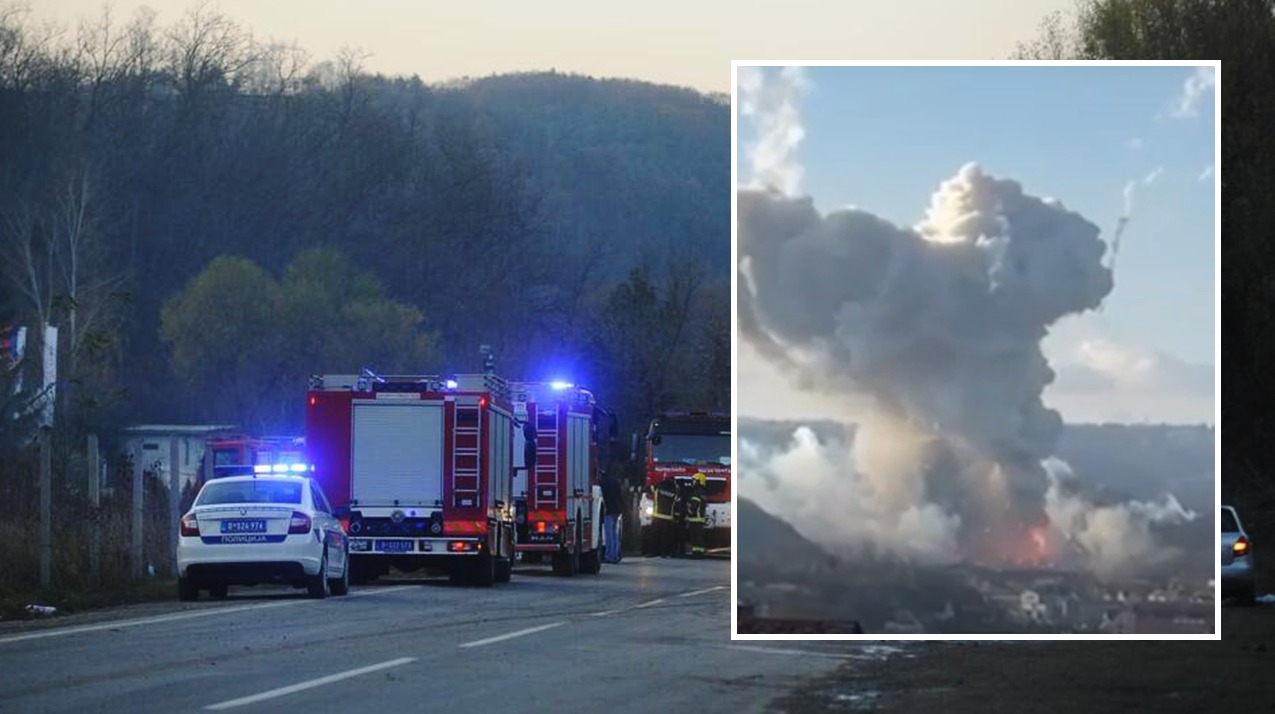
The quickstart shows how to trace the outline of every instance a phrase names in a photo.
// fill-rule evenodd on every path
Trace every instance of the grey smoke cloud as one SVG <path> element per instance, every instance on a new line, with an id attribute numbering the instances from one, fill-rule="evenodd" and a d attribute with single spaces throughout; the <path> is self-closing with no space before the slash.
<path id="1" fill-rule="evenodd" d="M 1100 228 L 1059 201 L 1031 195 L 1016 181 L 996 177 L 969 163 L 937 188 L 925 217 L 914 227 L 900 227 L 867 211 L 850 208 L 820 214 L 810 198 L 799 195 L 801 173 L 794 154 L 804 135 L 796 102 L 806 83 L 797 71 L 781 75 L 776 83 L 759 71 L 740 75 L 741 113 L 756 120 L 760 140 L 750 153 L 753 182 L 737 192 L 738 318 L 739 337 L 788 378 L 793 388 L 833 396 L 846 404 L 846 420 L 858 425 L 851 447 L 821 444 L 811 431 L 798 429 L 787 451 L 767 455 L 741 442 L 741 493 L 784 517 L 811 539 L 838 544 L 862 544 L 928 562 L 970 559 L 1005 563 L 1043 554 L 1048 526 L 1062 540 L 1080 545 L 1091 568 L 1107 573 L 1129 558 L 1156 558 L 1152 526 L 1182 517 L 1141 504 L 1102 508 L 1058 487 L 1044 461 L 1051 457 L 1063 423 L 1059 414 L 1045 405 L 1041 395 L 1056 377 L 1040 346 L 1051 325 L 1066 316 L 1097 309 L 1114 287 Z M 1132 189 L 1127 194 L 1126 217 L 1132 208 Z"/>
<path id="2" fill-rule="evenodd" d="M 1159 527 L 1179 525 L 1194 520 L 1199 515 L 1183 507 L 1173 495 L 1166 495 L 1162 501 L 1135 501 L 1106 505 L 1098 505 L 1087 499 L 1077 486 L 1074 474 L 1066 463 L 1055 457 L 1043 462 L 1050 482 L 1046 497 L 1046 510 L 1053 528 L 1077 549 L 1087 568 L 1102 577 L 1130 574 L 1122 571 L 1132 563 L 1145 568 L 1169 561 L 1178 556 L 1177 550 L 1164 547 L 1158 542 L 1154 530 Z"/>
<path id="3" fill-rule="evenodd" d="M 749 317 L 741 333 L 765 355 L 778 353 L 820 388 L 872 394 L 883 408 L 942 434 L 959 435 L 977 449 L 1002 459 L 1038 461 L 1050 454 L 1062 422 L 1057 413 L 1045 407 L 1039 395 L 1054 378 L 1039 345 L 1049 325 L 1064 316 L 1097 307 L 1112 288 L 1110 272 L 1101 264 L 1105 248 L 1096 226 L 1057 202 L 1029 196 L 1017 182 L 993 178 L 971 163 L 939 188 L 927 215 L 916 230 L 898 227 L 863 210 L 842 210 L 820 216 L 809 199 L 792 199 L 773 191 L 742 190 L 738 196 L 738 242 L 740 258 L 747 261 L 749 281 L 741 281 L 740 310 Z"/>

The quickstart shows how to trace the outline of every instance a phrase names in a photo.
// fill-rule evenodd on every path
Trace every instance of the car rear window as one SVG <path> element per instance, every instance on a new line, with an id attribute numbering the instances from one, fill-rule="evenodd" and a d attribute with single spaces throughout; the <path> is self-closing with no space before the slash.
<path id="1" fill-rule="evenodd" d="M 1231 510 L 1225 509 L 1221 509 L 1221 532 L 1239 532 L 1239 528 L 1235 517 Z"/>
<path id="2" fill-rule="evenodd" d="M 206 484 L 195 505 L 209 505 L 239 503 L 267 503 L 300 504 L 302 495 L 302 483 L 266 480 L 253 480 L 255 481 L 213 482 Z"/>

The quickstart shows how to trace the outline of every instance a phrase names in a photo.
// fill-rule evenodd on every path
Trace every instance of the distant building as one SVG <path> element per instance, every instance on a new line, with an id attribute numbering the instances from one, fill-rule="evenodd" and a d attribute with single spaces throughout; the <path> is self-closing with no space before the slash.
<path id="1" fill-rule="evenodd" d="M 227 425 L 140 425 L 124 428 L 121 450 L 145 471 L 155 474 L 167 484 L 171 482 L 170 458 L 173 441 L 178 444 L 178 474 L 183 485 L 198 482 L 207 442 L 210 437 L 233 434 L 235 427 Z"/>

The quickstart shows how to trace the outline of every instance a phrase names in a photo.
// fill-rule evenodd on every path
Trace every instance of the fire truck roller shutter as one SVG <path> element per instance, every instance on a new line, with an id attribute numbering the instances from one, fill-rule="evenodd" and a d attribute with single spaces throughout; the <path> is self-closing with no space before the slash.
<path id="1" fill-rule="evenodd" d="M 442 499 L 443 443 L 443 403 L 439 402 L 402 400 L 397 401 L 355 402 L 353 410 L 353 430 L 351 484 L 352 498 L 365 506 L 413 505 L 431 507 Z"/>

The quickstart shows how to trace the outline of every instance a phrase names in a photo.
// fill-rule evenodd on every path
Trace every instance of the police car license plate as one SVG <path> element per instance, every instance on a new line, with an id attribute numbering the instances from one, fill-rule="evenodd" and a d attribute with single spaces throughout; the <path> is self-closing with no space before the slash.
<path id="1" fill-rule="evenodd" d="M 407 552 L 411 552 L 414 548 L 414 541 L 389 540 L 375 541 L 375 550 L 381 552 L 392 552 L 396 553 Z"/>
<path id="2" fill-rule="evenodd" d="M 266 521 L 263 519 L 235 519 L 221 521 L 221 533 L 262 533 L 266 532 Z"/>

